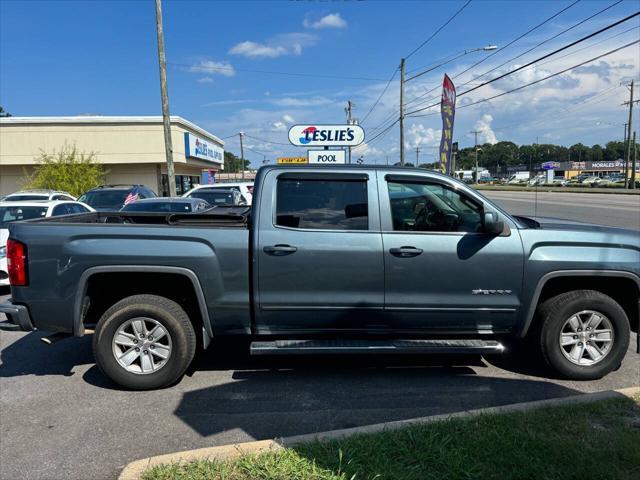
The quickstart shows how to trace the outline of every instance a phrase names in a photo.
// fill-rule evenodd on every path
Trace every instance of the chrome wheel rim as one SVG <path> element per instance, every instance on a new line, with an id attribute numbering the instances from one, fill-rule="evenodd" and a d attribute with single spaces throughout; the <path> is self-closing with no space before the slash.
<path id="1" fill-rule="evenodd" d="M 568 360 L 577 365 L 584 366 L 590 366 L 600 362 L 610 353 L 614 340 L 614 333 L 611 321 L 603 313 L 592 310 L 584 310 L 574 314 L 566 320 L 561 330 L 559 338 L 560 347 L 563 354 Z"/>
<path id="2" fill-rule="evenodd" d="M 117 330 L 112 341 L 112 348 L 113 354 L 118 364 L 128 372 L 141 375 L 155 373 L 167 364 L 172 354 L 172 342 L 170 334 L 164 326 L 156 320 L 146 317 L 138 317 L 125 321 Z"/>

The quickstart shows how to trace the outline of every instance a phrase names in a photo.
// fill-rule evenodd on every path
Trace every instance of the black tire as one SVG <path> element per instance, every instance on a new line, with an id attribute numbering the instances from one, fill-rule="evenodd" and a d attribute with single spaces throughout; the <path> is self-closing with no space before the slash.
<path id="1" fill-rule="evenodd" d="M 619 367 L 627 351 L 630 339 L 630 328 L 629 321 L 623 308 L 612 298 L 600 292 L 591 290 L 577 290 L 557 295 L 549 299 L 539 307 L 537 313 L 539 324 L 539 344 L 543 358 L 556 371 L 564 377 L 576 380 L 592 380 L 601 378 Z M 608 354 L 600 361 L 592 365 L 577 365 L 566 358 L 559 343 L 559 336 L 565 322 L 573 315 L 584 310 L 592 310 L 604 314 L 612 324 L 614 336 L 613 344 Z"/>
<path id="2" fill-rule="evenodd" d="M 190 364 L 194 357 L 196 349 L 196 334 L 188 316 L 182 308 L 175 302 L 164 297 L 152 295 L 135 295 L 119 301 L 106 311 L 98 322 L 93 339 L 93 350 L 97 365 L 105 375 L 118 384 L 128 389 L 137 390 L 146 390 L 162 388 L 177 382 L 182 376 Z M 112 341 L 118 329 L 122 324 L 135 317 L 147 317 L 159 322 L 169 333 L 171 340 L 171 353 L 165 365 L 153 373 L 139 374 L 128 371 L 118 363 L 113 353 Z"/>

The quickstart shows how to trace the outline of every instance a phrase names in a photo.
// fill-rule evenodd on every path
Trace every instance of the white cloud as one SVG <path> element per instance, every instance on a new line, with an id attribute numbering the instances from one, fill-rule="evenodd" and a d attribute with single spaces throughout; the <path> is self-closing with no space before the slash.
<path id="1" fill-rule="evenodd" d="M 283 121 L 290 124 L 295 122 L 294 118 L 290 115 L 288 114 L 284 114 L 282 118 Z"/>
<path id="2" fill-rule="evenodd" d="M 209 60 L 203 60 L 188 68 L 190 72 L 199 73 L 205 73 L 211 75 L 216 74 L 231 77 L 235 75 L 235 69 L 230 63 L 226 62 L 217 62 Z"/>
<path id="3" fill-rule="evenodd" d="M 242 55 L 248 57 L 259 57 L 274 58 L 287 54 L 287 49 L 282 46 L 271 46 L 251 41 L 245 41 L 236 45 L 229 50 L 229 54 Z"/>
<path id="4" fill-rule="evenodd" d="M 476 121 L 475 126 L 475 130 L 480 131 L 480 141 L 483 143 L 497 144 L 497 139 L 495 134 L 492 129 L 491 124 L 494 118 L 489 114 L 484 114 L 480 119 Z"/>
<path id="5" fill-rule="evenodd" d="M 340 13 L 333 13 L 324 16 L 317 20 L 313 21 L 306 19 L 303 21 L 303 25 L 307 28 L 317 29 L 334 28 L 347 28 L 347 22 L 341 17 Z"/>
<path id="6" fill-rule="evenodd" d="M 272 123 L 272 127 L 271 130 L 274 131 L 287 131 L 286 124 L 280 121 L 279 121 Z"/>
<path id="7" fill-rule="evenodd" d="M 408 132 L 410 141 L 405 145 L 410 148 L 420 146 L 434 145 L 440 142 L 441 130 L 437 130 L 429 127 L 425 127 L 422 123 L 418 124 L 412 124 Z"/>
<path id="8" fill-rule="evenodd" d="M 275 58 L 286 55 L 301 55 L 304 47 L 312 46 L 317 43 L 317 36 L 306 33 L 294 33 L 296 32 L 278 35 L 263 43 L 248 41 L 241 42 L 232 47 L 229 51 L 230 54 L 237 55 L 241 55 L 250 58 Z"/>
<path id="9" fill-rule="evenodd" d="M 210 84 L 214 82 L 213 78 L 209 77 L 202 77 L 197 80 L 198 83 L 206 84 Z"/>
<path id="10" fill-rule="evenodd" d="M 286 97 L 274 99 L 270 101 L 275 105 L 287 107 L 300 107 L 317 106 L 326 105 L 334 103 L 334 101 L 326 97 L 318 96 L 311 96 L 313 97 L 304 98 Z"/>

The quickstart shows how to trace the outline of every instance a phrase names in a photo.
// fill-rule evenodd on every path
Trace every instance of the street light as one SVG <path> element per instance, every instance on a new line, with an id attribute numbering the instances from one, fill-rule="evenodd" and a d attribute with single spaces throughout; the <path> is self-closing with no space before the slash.
<path id="1" fill-rule="evenodd" d="M 466 55 L 474 52 L 483 51 L 492 51 L 498 48 L 496 45 L 490 44 L 485 46 L 468 50 L 464 50 L 454 55 L 454 57 L 444 61 L 405 80 L 405 59 L 402 57 L 400 64 L 400 113 L 399 117 L 400 137 L 400 164 L 404 165 L 405 158 L 404 149 L 404 120 L 405 116 L 404 111 L 404 84 L 409 81 L 419 77 Z"/>

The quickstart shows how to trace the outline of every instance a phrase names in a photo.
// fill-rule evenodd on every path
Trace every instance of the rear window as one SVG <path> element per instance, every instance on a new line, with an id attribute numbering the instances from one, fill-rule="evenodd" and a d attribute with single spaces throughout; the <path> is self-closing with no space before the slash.
<path id="1" fill-rule="evenodd" d="M 6 202 L 15 201 L 21 201 L 44 200 L 49 200 L 49 195 L 27 194 L 21 194 L 17 195 L 12 195 L 2 200 Z"/>
<path id="2" fill-rule="evenodd" d="M 183 213 L 188 213 L 192 212 L 191 204 L 184 202 L 134 202 L 126 205 L 121 211 L 134 212 L 160 212 Z"/>
<path id="3" fill-rule="evenodd" d="M 15 221 L 26 220 L 45 217 L 47 212 L 48 207 L 30 206 L 5 206 L 0 208 L 0 228 L 7 228 L 8 224 Z"/>
<path id="4" fill-rule="evenodd" d="M 108 190 L 101 190 L 91 191 L 84 194 L 78 199 L 81 202 L 85 203 L 94 208 L 106 208 L 118 210 L 122 207 L 126 198 L 130 191 L 129 189 L 112 189 Z"/>
<path id="5" fill-rule="evenodd" d="M 277 191 L 276 222 L 279 226 L 295 228 L 341 230 L 368 230 L 368 212 L 367 189 L 366 181 L 336 180 L 278 179 Z"/>

